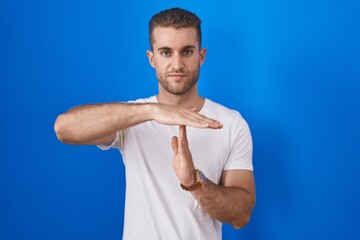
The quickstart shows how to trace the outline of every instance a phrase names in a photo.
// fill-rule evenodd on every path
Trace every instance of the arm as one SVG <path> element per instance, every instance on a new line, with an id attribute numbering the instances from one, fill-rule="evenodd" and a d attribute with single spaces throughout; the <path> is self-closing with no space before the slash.
<path id="1" fill-rule="evenodd" d="M 137 104 L 127 103 L 108 103 L 106 104 L 93 104 L 81 106 L 72 109 L 65 113 L 58 116 L 55 123 L 54 128 L 58 139 L 64 143 L 77 144 L 99 144 L 109 142 L 113 140 L 117 131 L 133 126 L 146 121 L 153 120 L 159 123 L 170 125 L 178 125 L 185 124 L 196 127 L 209 128 L 221 128 L 222 126 L 219 122 L 204 116 L 191 110 L 177 106 L 154 103 Z"/>
<path id="2" fill-rule="evenodd" d="M 204 187 L 192 192 L 193 196 L 197 199 L 202 207 L 210 216 L 223 222 L 227 222 L 237 229 L 244 227 L 249 222 L 252 211 L 255 204 L 255 185 L 252 171 L 244 170 L 229 170 L 223 172 L 220 186 L 208 180 Z"/>
<path id="3" fill-rule="evenodd" d="M 240 229 L 248 223 L 255 203 L 255 186 L 253 172 L 246 170 L 230 170 L 226 171 L 223 171 L 220 186 L 208 180 L 204 187 L 191 192 L 201 206 L 209 215 L 218 220 L 229 223 L 235 228 Z M 173 137 L 172 141 L 172 145 L 174 153 L 173 168 L 181 183 L 186 186 L 191 186 L 194 182 L 194 173 L 195 169 L 190 151 L 188 145 L 185 126 L 180 126 L 179 137 Z"/>

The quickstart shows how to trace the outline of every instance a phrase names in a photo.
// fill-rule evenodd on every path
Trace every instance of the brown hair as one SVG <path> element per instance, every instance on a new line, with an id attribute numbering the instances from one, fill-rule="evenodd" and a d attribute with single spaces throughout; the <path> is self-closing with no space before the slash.
<path id="1" fill-rule="evenodd" d="M 189 11 L 183 9 L 177 8 L 172 8 L 160 12 L 154 15 L 149 22 L 149 35 L 150 45 L 152 49 L 152 34 L 155 27 L 172 27 L 176 29 L 191 27 L 196 29 L 199 42 L 199 48 L 201 45 L 202 36 L 201 31 L 201 20 L 193 13 Z"/>

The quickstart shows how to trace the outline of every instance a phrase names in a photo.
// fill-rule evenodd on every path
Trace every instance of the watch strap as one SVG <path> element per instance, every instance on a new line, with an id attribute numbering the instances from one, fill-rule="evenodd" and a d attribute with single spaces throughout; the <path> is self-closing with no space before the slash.
<path id="1" fill-rule="evenodd" d="M 198 189 L 204 187 L 205 183 L 205 182 L 202 181 L 201 177 L 198 177 L 200 176 L 198 175 L 203 173 L 198 169 L 196 169 L 194 173 L 195 181 L 195 183 L 187 187 L 180 183 L 181 188 L 184 190 L 189 191 L 193 191 Z"/>

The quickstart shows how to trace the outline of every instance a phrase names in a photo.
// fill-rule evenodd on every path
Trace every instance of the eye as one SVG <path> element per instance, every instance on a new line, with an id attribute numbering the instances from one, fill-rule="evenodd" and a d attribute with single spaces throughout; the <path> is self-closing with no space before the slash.
<path id="1" fill-rule="evenodd" d="M 191 50 L 184 50 L 183 53 L 183 55 L 188 56 L 186 55 L 190 55 L 194 52 Z"/>
<path id="2" fill-rule="evenodd" d="M 161 51 L 161 55 L 165 57 L 171 56 L 170 55 L 170 51 L 166 50 L 162 50 L 164 51 Z"/>

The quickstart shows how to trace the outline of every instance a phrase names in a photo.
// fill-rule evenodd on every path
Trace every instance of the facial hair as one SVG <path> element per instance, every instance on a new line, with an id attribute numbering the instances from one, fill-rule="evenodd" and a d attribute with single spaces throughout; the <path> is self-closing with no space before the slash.
<path id="1" fill-rule="evenodd" d="M 182 70 L 177 71 L 167 72 L 164 74 L 156 73 L 158 80 L 158 81 L 163 88 L 168 92 L 175 95 L 181 95 L 186 93 L 193 88 L 196 84 L 198 80 L 200 71 L 199 72 L 199 68 L 191 72 L 185 72 Z M 184 74 L 184 73 L 188 76 L 186 76 L 181 80 L 182 82 L 181 86 L 175 86 L 179 84 L 180 83 L 172 83 L 170 79 L 169 79 L 171 74 L 176 74 L 176 73 L 180 74 Z"/>

